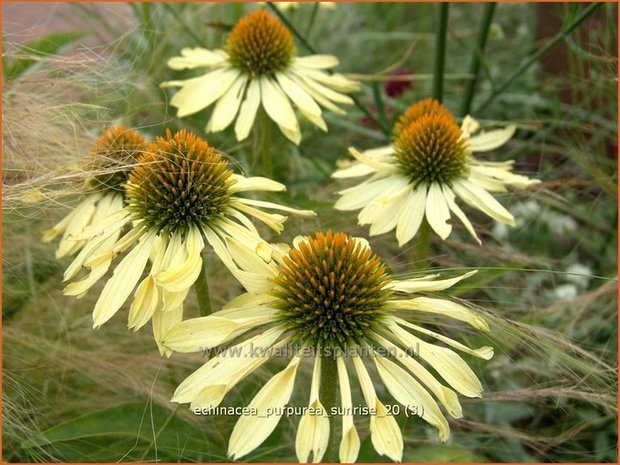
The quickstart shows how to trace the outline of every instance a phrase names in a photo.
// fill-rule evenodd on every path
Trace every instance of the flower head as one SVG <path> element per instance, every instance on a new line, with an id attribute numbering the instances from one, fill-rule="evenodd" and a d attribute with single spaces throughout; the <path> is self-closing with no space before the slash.
<path id="1" fill-rule="evenodd" d="M 44 232 L 43 241 L 49 242 L 62 233 L 63 235 L 56 252 L 57 258 L 75 254 L 84 247 L 86 241 L 77 239 L 85 229 L 111 216 L 118 214 L 123 209 L 123 187 L 128 177 L 128 173 L 144 150 L 146 143 L 145 139 L 135 131 L 119 125 L 105 130 L 94 144 L 92 149 L 86 158 L 86 168 L 92 175 L 87 179 L 85 187 L 87 196 L 73 211 L 52 228 Z"/>
<path id="2" fill-rule="evenodd" d="M 399 119 L 395 127 L 392 145 L 361 152 L 349 150 L 358 161 L 333 173 L 333 178 L 350 178 L 371 175 L 369 179 L 356 186 L 340 191 L 341 197 L 334 207 L 341 210 L 361 210 L 358 217 L 360 225 L 370 224 L 370 235 L 384 234 L 396 228 L 396 236 L 401 246 L 413 238 L 425 218 L 434 231 L 444 240 L 451 234 L 452 225 L 448 223 L 452 212 L 458 217 L 476 241 L 480 241 L 470 221 L 455 201 L 456 197 L 499 222 L 514 225 L 514 217 L 489 192 L 506 192 L 506 187 L 525 188 L 540 181 L 511 173 L 514 162 L 490 162 L 475 160 L 473 153 L 493 150 L 506 143 L 513 135 L 516 128 L 512 125 L 500 129 L 477 133 L 479 124 L 467 115 L 460 128 L 446 108 L 436 100 L 426 99 L 411 106 Z"/>
<path id="3" fill-rule="evenodd" d="M 358 89 L 358 84 L 338 74 L 328 74 L 323 70 L 335 67 L 339 63 L 335 57 L 327 55 L 314 55 L 298 58 L 292 35 L 281 22 L 263 10 L 257 10 L 250 13 L 236 23 L 225 42 L 224 49 L 210 50 L 201 48 L 183 49 L 180 56 L 169 59 L 168 66 L 177 70 L 205 67 L 212 68 L 206 75 L 186 80 L 165 82 L 163 86 L 182 88 L 171 98 L 171 105 L 178 108 L 177 116 L 182 117 L 195 113 L 215 104 L 211 118 L 206 128 L 207 133 L 225 130 L 236 118 L 235 131 L 238 141 L 248 137 L 260 105 L 279 127 L 285 136 L 298 145 L 301 138 L 300 128 L 291 103 L 295 105 L 303 116 L 322 130 L 327 130 L 320 105 L 329 110 L 343 113 L 335 103 L 352 104 L 352 100 L 344 94 Z"/>
<path id="4" fill-rule="evenodd" d="M 83 268 L 90 270 L 84 279 L 68 284 L 64 294 L 81 296 L 105 274 L 118 254 L 130 250 L 117 266 L 112 277 L 107 281 L 93 311 L 94 326 L 98 327 L 113 317 L 136 287 L 129 313 L 129 327 L 137 330 L 152 318 L 156 341 L 172 325 L 181 321 L 183 312 L 183 301 L 202 269 L 202 251 L 207 241 L 226 266 L 233 267 L 225 240 L 233 236 L 242 243 L 248 256 L 257 254 L 267 259 L 272 255 L 272 249 L 260 236 L 248 216 L 258 219 L 277 232 L 282 230 L 286 216 L 264 212 L 258 208 L 274 209 L 302 215 L 314 215 L 311 211 L 291 209 L 274 203 L 244 198 L 237 195 L 247 191 L 280 191 L 286 188 L 281 184 L 259 176 L 249 178 L 233 173 L 227 161 L 206 142 L 185 130 L 173 134 L 169 131 L 147 147 L 125 185 L 127 207 L 121 212 L 85 229 L 79 239 L 90 241 L 65 272 L 65 280 L 72 279 Z M 152 263 L 148 275 L 138 284 L 149 259 Z M 119 232 L 128 223 L 133 227 L 117 241 Z"/>
<path id="5" fill-rule="evenodd" d="M 435 427 L 442 442 L 448 438 L 449 427 L 439 404 L 454 418 L 463 415 L 456 393 L 476 398 L 483 392 L 480 382 L 464 360 L 449 347 L 486 360 L 493 356 L 492 347 L 473 349 L 421 325 L 419 320 L 432 315 L 462 320 L 479 330 L 489 330 L 485 320 L 467 306 L 432 296 L 474 273 L 442 280 L 432 276 L 396 281 L 365 240 L 329 231 L 297 239 L 293 248 L 277 247 L 272 260 L 244 259 L 242 244 L 230 237 L 229 251 L 238 268 L 233 272 L 254 291 L 232 300 L 224 309 L 209 316 L 186 321 L 174 327 L 164 336 L 162 344 L 169 350 L 183 352 L 201 351 L 241 337 L 241 342 L 214 357 L 182 383 L 175 392 L 173 402 L 190 402 L 192 409 L 215 408 L 239 381 L 286 347 L 293 348 L 292 359 L 285 369 L 271 378 L 251 401 L 249 407 L 257 415 L 242 415 L 234 429 L 229 442 L 229 455 L 235 459 L 244 456 L 260 445 L 271 433 L 279 421 L 278 409 L 289 403 L 299 366 L 309 357 L 314 366 L 308 406 L 313 408 L 302 416 L 297 433 L 296 450 L 300 462 L 321 461 L 330 433 L 322 401 L 322 363 L 332 360 L 336 367 L 341 403 L 340 407 L 343 429 L 339 452 L 341 462 L 354 462 L 361 444 L 355 425 L 349 374 L 351 366 L 356 373 L 367 406 L 375 412 L 370 419 L 371 440 L 377 452 L 397 461 L 402 459 L 403 439 L 395 420 L 379 397 L 366 365 L 373 364 L 388 391 L 397 401 Z M 443 384 L 428 368 L 432 368 L 450 387 Z M 263 328 L 244 338 L 243 333 Z M 441 347 L 430 341 L 441 341 Z"/>

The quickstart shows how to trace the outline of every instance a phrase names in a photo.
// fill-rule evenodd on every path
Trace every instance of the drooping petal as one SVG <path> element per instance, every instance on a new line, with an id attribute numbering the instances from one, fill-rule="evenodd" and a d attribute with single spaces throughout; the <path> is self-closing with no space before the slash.
<path id="1" fill-rule="evenodd" d="M 149 275 L 139 284 L 136 290 L 134 299 L 130 307 L 128 321 L 128 328 L 136 330 L 136 331 L 149 321 L 156 310 L 159 302 L 159 296 L 158 291 L 152 276 Z"/>
<path id="2" fill-rule="evenodd" d="M 392 396 L 402 405 L 421 417 L 436 428 L 441 441 L 447 441 L 449 434 L 449 426 L 445 418 L 442 414 L 437 404 L 426 390 L 410 375 L 403 369 L 386 358 L 379 356 L 373 357 L 379 374 L 384 384 Z"/>
<path id="3" fill-rule="evenodd" d="M 259 107 L 261 99 L 261 91 L 259 81 L 255 79 L 249 81 L 245 99 L 242 104 L 235 125 L 235 133 L 238 141 L 241 141 L 247 138 L 254 123 L 257 111 Z"/>
<path id="4" fill-rule="evenodd" d="M 266 354 L 283 332 L 283 328 L 275 327 L 231 347 L 226 351 L 214 357 L 184 380 L 176 389 L 171 401 L 179 403 L 193 402 L 194 398 L 204 389 L 213 384 L 227 384 L 230 379 L 236 377 L 238 372 L 245 370 L 247 364 L 252 362 L 254 357 Z"/>
<path id="5" fill-rule="evenodd" d="M 279 125 L 293 132 L 299 132 L 299 128 L 295 114 L 288 99 L 281 87 L 270 78 L 264 76 L 259 79 L 261 90 L 261 102 L 269 117 Z"/>
<path id="6" fill-rule="evenodd" d="M 316 116 L 320 116 L 322 112 L 319 106 L 305 90 L 295 82 L 290 79 L 285 73 L 276 73 L 275 75 L 279 84 L 285 93 L 297 107 L 305 113 Z"/>
<path id="7" fill-rule="evenodd" d="M 67 225 L 62 238 L 56 251 L 55 255 L 58 259 L 76 252 L 83 245 L 83 241 L 74 238 L 82 233 L 85 227 L 90 223 L 92 218 L 96 211 L 96 200 L 98 200 L 98 196 L 90 196 L 76 207 Z"/>
<path id="8" fill-rule="evenodd" d="M 172 351 L 164 346 L 161 341 L 162 341 L 165 334 L 173 327 L 181 322 L 183 318 L 183 307 L 181 304 L 179 307 L 166 311 L 156 310 L 151 319 L 154 338 L 156 342 L 161 355 L 168 357 L 172 356 Z"/>
<path id="9" fill-rule="evenodd" d="M 294 67 L 292 69 L 307 78 L 322 84 L 331 89 L 341 92 L 353 92 L 359 90 L 360 86 L 359 82 L 351 80 L 341 74 L 335 73 L 328 73 L 318 70 L 301 69 Z"/>
<path id="10" fill-rule="evenodd" d="M 468 397 L 481 397 L 482 386 L 475 374 L 467 364 L 460 356 L 450 349 L 433 345 L 422 340 L 405 330 L 395 325 L 391 327 L 394 334 L 408 347 L 418 347 L 418 356 L 432 366 L 444 379 L 449 384 L 458 392 Z"/>
<path id="11" fill-rule="evenodd" d="M 184 353 L 201 352 L 226 342 L 242 332 L 262 325 L 273 321 L 271 315 L 258 317 L 253 317 L 242 320 L 233 320 L 226 318 L 209 315 L 210 316 L 189 319 L 177 325 L 167 332 L 162 341 L 162 345 L 176 352 Z"/>
<path id="12" fill-rule="evenodd" d="M 343 409 L 342 420 L 342 437 L 339 449 L 339 458 L 341 463 L 354 463 L 357 459 L 360 447 L 360 440 L 353 421 L 353 409 L 349 379 L 345 363 L 343 357 L 337 357 L 337 365 L 341 398 L 341 404 Z"/>
<path id="13" fill-rule="evenodd" d="M 375 409 L 376 414 L 371 416 L 370 423 L 371 440 L 375 449 L 379 454 L 384 455 L 395 461 L 402 461 L 403 443 L 402 434 L 393 416 L 389 414 L 384 404 L 381 403 L 377 397 L 370 377 L 364 365 L 359 356 L 353 355 L 352 357 L 354 364 L 366 403 L 369 407 Z"/>
<path id="14" fill-rule="evenodd" d="M 318 94 L 325 98 L 337 103 L 346 104 L 354 104 L 353 100 L 348 96 L 344 94 L 335 91 L 326 86 L 321 84 L 314 79 L 315 76 L 311 78 L 305 70 L 297 69 L 297 70 L 293 68 L 292 72 L 303 81 L 305 85 L 303 86 L 316 100 L 316 96 L 308 90 L 311 89 L 316 94 Z"/>
<path id="15" fill-rule="evenodd" d="M 431 183 L 428 189 L 425 214 L 429 224 L 436 233 L 444 240 L 448 237 L 452 230 L 452 226 L 446 222 L 450 219 L 450 211 L 440 185 L 436 183 Z"/>
<path id="16" fill-rule="evenodd" d="M 453 188 L 454 192 L 468 204 L 482 211 L 492 218 L 503 223 L 509 224 L 514 226 L 514 216 L 504 208 L 495 198 L 482 188 L 466 180 L 461 180 L 454 183 Z"/>
<path id="17" fill-rule="evenodd" d="M 163 270 L 154 276 L 156 284 L 171 292 L 181 292 L 191 287 L 198 277 L 202 268 L 202 258 L 201 254 L 204 244 L 202 237 L 197 228 L 193 227 L 188 230 L 186 241 L 182 245 L 186 251 L 186 260 L 180 265 Z"/>
<path id="18" fill-rule="evenodd" d="M 474 311 L 455 302 L 442 299 L 423 297 L 418 297 L 413 299 L 396 301 L 390 301 L 390 306 L 395 309 L 400 310 L 409 310 L 420 311 L 428 313 L 441 315 L 465 322 L 477 329 L 484 331 L 489 331 L 489 326 L 485 319 Z"/>
<path id="19" fill-rule="evenodd" d="M 281 410 L 289 400 L 293 390 L 296 372 L 301 360 L 299 356 L 295 356 L 284 370 L 272 377 L 255 396 L 248 406 L 250 410 L 257 412 L 256 415 L 242 415 L 232 431 L 229 443 L 228 454 L 234 460 L 246 455 L 260 445 L 270 435 L 277 425 L 282 415 Z M 280 414 L 273 413 L 273 409 L 280 409 Z"/>
<path id="20" fill-rule="evenodd" d="M 236 202 L 238 203 L 233 204 L 234 208 L 235 208 L 253 217 L 262 222 L 270 228 L 278 233 L 282 232 L 284 228 L 284 223 L 288 217 L 283 215 L 277 214 L 268 213 L 240 202 Z"/>
<path id="21" fill-rule="evenodd" d="M 406 209 L 406 200 L 410 191 L 410 186 L 406 185 L 398 191 L 395 194 L 377 199 L 374 204 L 382 210 L 381 214 L 377 215 L 372 223 L 369 231 L 369 235 L 372 236 L 386 233 L 392 230 L 397 226 L 400 214 L 405 207 Z M 360 219 L 360 224 L 362 224 L 362 211 L 357 219 Z"/>
<path id="22" fill-rule="evenodd" d="M 306 463 L 312 453 L 312 463 L 319 463 L 324 455 L 329 441 L 330 427 L 328 415 L 318 397 L 320 382 L 321 357 L 316 356 L 312 379 L 310 399 L 307 412 L 303 414 L 298 426 L 295 445 L 297 457 L 300 463 Z"/>
<path id="23" fill-rule="evenodd" d="M 457 396 L 456 392 L 440 383 L 431 373 L 412 357 L 407 353 L 394 344 L 384 338 L 376 336 L 377 341 L 389 350 L 396 356 L 398 361 L 404 366 L 419 380 L 425 385 L 442 404 L 453 418 L 462 418 L 462 409 Z M 416 347 L 407 349 L 409 353 L 412 349 L 416 352 Z"/>
<path id="24" fill-rule="evenodd" d="M 154 233 L 146 233 L 134 248 L 119 264 L 116 268 L 113 275 L 106 284 L 94 308 L 93 313 L 94 327 L 97 328 L 106 322 L 115 314 L 125 301 L 134 288 L 142 273 L 151 252 L 151 248 L 156 237 Z"/>
<path id="25" fill-rule="evenodd" d="M 352 188 L 341 191 L 342 196 L 337 201 L 334 206 L 337 210 L 356 210 L 365 206 L 375 200 L 386 192 L 386 190 L 394 188 L 394 180 L 390 177 L 385 177 L 373 182 L 362 183 Z"/>
<path id="26" fill-rule="evenodd" d="M 402 246 L 411 240 L 415 235 L 419 229 L 423 219 L 426 208 L 427 187 L 423 185 L 409 193 L 404 207 L 398 218 L 398 222 L 396 231 L 396 235 L 399 245 Z"/>
<path id="27" fill-rule="evenodd" d="M 464 213 L 456 203 L 454 199 L 455 195 L 449 186 L 443 186 L 444 197 L 450 210 L 459 218 L 464 225 L 467 230 L 473 237 L 480 246 L 481 242 L 476 233 L 471 223 L 467 217 Z"/>
<path id="28" fill-rule="evenodd" d="M 322 106 L 335 113 L 343 115 L 347 113 L 340 108 L 327 98 L 313 86 L 309 85 L 306 81 L 299 76 L 293 73 L 288 73 L 288 76 L 295 82 L 299 85 L 318 103 Z"/>
<path id="29" fill-rule="evenodd" d="M 81 280 L 70 283 L 63 289 L 63 294 L 69 296 L 75 296 L 78 298 L 82 297 L 96 282 L 106 274 L 112 262 L 112 258 L 110 258 L 101 262 L 92 268 L 87 276 Z"/>
<path id="30" fill-rule="evenodd" d="M 170 99 L 170 104 L 178 109 L 177 116 L 182 117 L 190 115 L 199 111 L 207 107 L 224 95 L 229 88 L 240 74 L 238 70 L 231 68 L 219 68 L 203 76 L 185 81 L 183 87 Z"/>
<path id="31" fill-rule="evenodd" d="M 494 351 L 492 347 L 486 346 L 476 349 L 472 349 L 464 345 L 457 341 L 435 332 L 398 318 L 396 320 L 401 326 L 405 326 L 414 330 L 432 337 L 441 341 L 461 351 L 482 359 L 489 360 L 493 357 Z"/>
<path id="32" fill-rule="evenodd" d="M 210 120 L 206 128 L 206 132 L 217 132 L 226 129 L 232 122 L 237 114 L 241 104 L 248 78 L 244 75 L 240 75 L 216 103 Z"/>

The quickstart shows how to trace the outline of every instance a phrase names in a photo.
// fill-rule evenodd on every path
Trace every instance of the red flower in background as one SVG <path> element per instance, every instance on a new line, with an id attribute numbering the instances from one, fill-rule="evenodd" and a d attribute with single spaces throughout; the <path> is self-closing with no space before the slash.
<path id="1" fill-rule="evenodd" d="M 406 69 L 400 69 L 390 74 L 392 77 L 397 78 L 387 81 L 384 87 L 385 93 L 390 97 L 397 97 L 403 93 L 412 86 L 412 80 L 405 78 L 398 78 L 401 76 L 406 76 L 411 73 Z"/>

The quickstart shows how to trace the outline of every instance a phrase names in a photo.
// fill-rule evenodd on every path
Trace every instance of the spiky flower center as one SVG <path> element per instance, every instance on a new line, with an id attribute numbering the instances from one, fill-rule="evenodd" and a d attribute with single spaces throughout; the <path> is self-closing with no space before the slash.
<path id="1" fill-rule="evenodd" d="M 467 162 L 470 155 L 466 141 L 461 136 L 461 130 L 451 117 L 441 114 L 428 114 L 421 116 L 400 132 L 394 142 L 397 161 L 401 172 L 406 176 L 415 187 L 423 183 L 429 184 L 434 183 L 451 185 L 454 180 L 463 176 L 467 169 Z"/>
<path id="2" fill-rule="evenodd" d="M 384 288 L 389 278 L 384 264 L 365 244 L 341 232 L 335 233 L 329 231 L 324 234 L 320 232 L 300 242 L 285 258 L 275 282 L 276 286 L 274 295 L 280 299 L 278 318 L 282 324 L 290 329 L 295 336 L 296 342 L 316 348 L 346 348 L 368 339 L 369 333 L 379 325 L 385 310 L 385 303 L 392 293 Z"/>
<path id="3" fill-rule="evenodd" d="M 121 191 L 123 184 L 127 181 L 129 171 L 143 152 L 146 145 L 145 138 L 135 131 L 122 126 L 115 126 L 104 131 L 94 145 L 88 157 L 89 168 L 95 174 L 88 182 L 89 187 L 96 190 L 104 190 Z"/>
<path id="4" fill-rule="evenodd" d="M 139 160 L 139 164 L 131 173 L 126 187 L 128 208 L 138 218 L 143 219 L 148 226 L 158 231 L 177 232 L 186 232 L 190 226 L 207 225 L 224 214 L 231 195 L 229 188 L 234 182 L 231 178 L 232 172 L 227 163 L 207 142 L 184 130 L 172 135 L 168 129 L 165 137 L 158 137 L 155 143 L 149 144 L 145 153 Z"/>
<path id="5" fill-rule="evenodd" d="M 296 52 L 292 35 L 284 25 L 265 11 L 253 11 L 237 22 L 228 36 L 225 47 L 234 66 L 256 76 L 272 73 L 286 68 Z"/>
<path id="6" fill-rule="evenodd" d="M 410 106 L 400 117 L 394 127 L 394 135 L 396 136 L 405 129 L 412 123 L 422 116 L 434 114 L 435 115 L 442 115 L 449 119 L 452 119 L 452 115 L 446 107 L 436 100 L 432 98 L 426 98 Z"/>

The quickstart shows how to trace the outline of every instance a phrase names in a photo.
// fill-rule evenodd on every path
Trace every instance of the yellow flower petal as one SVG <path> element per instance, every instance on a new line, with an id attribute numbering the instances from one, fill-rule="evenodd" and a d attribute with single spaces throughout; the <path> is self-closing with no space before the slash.
<path id="1" fill-rule="evenodd" d="M 421 279 L 401 280 L 393 280 L 388 287 L 396 291 L 409 293 L 442 291 L 451 287 L 462 280 L 468 278 L 477 273 L 477 270 L 473 270 L 462 275 L 452 278 L 440 280 L 425 280 Z"/>
<path id="2" fill-rule="evenodd" d="M 134 299 L 130 307 L 128 323 L 128 328 L 136 330 L 140 329 L 145 324 L 148 322 L 157 308 L 159 301 L 158 291 L 152 276 L 149 275 L 142 281 L 136 290 Z"/>
<path id="3" fill-rule="evenodd" d="M 292 359 L 287 368 L 272 377 L 255 396 L 248 406 L 252 410 L 256 411 L 257 415 L 242 415 L 236 424 L 231 434 L 228 451 L 228 455 L 234 460 L 246 455 L 260 445 L 270 435 L 277 425 L 282 415 L 281 410 L 289 400 L 294 386 L 295 376 L 301 359 L 297 356 Z M 274 413 L 272 409 L 281 409 Z"/>
<path id="4" fill-rule="evenodd" d="M 280 183 L 264 177 L 246 177 L 238 174 L 234 174 L 230 177 L 235 183 L 230 187 L 230 191 L 236 193 L 236 192 L 257 191 L 269 191 L 273 192 L 284 191 L 286 190 L 286 186 Z"/>
<path id="5" fill-rule="evenodd" d="M 425 213 L 426 218 L 429 224 L 436 233 L 444 240 L 448 237 L 452 230 L 452 226 L 446 222 L 450 219 L 450 212 L 442 190 L 440 185 L 436 183 L 431 183 L 428 189 Z"/>
<path id="6" fill-rule="evenodd" d="M 156 284 L 172 292 L 181 292 L 191 287 L 198 277 L 202 268 L 202 259 L 201 254 L 204 244 L 200 233 L 197 229 L 192 227 L 189 230 L 184 244 L 182 244 L 186 251 L 186 258 L 184 262 L 178 266 L 169 268 L 160 272 L 154 276 Z"/>
<path id="7" fill-rule="evenodd" d="M 261 93 L 259 81 L 255 79 L 249 83 L 245 99 L 242 104 L 235 125 L 235 133 L 238 141 L 241 141 L 247 138 L 254 123 L 257 111 L 261 101 Z"/>
<path id="8" fill-rule="evenodd" d="M 94 328 L 99 327 L 107 321 L 115 314 L 125 301 L 134 288 L 143 271 L 150 254 L 155 237 L 154 233 L 149 233 L 143 236 L 135 247 L 119 264 L 116 268 L 113 275 L 106 284 L 94 308 L 93 312 Z"/>
<path id="9" fill-rule="evenodd" d="M 441 315 L 465 322 L 478 329 L 484 331 L 489 331 L 489 326 L 485 319 L 474 311 L 457 303 L 442 299 L 437 299 L 425 297 L 419 297 L 414 299 L 395 301 L 390 301 L 390 306 L 397 310 L 412 310 Z"/>
<path id="10" fill-rule="evenodd" d="M 378 454 L 385 455 L 394 461 L 399 462 L 402 460 L 403 446 L 403 441 L 402 434 L 394 417 L 388 413 L 386 407 L 376 398 L 375 403 L 376 415 L 372 415 L 370 422 L 371 441 Z"/>
<path id="11" fill-rule="evenodd" d="M 213 66 L 223 63 L 226 59 L 227 55 L 222 52 L 218 53 L 202 48 L 197 47 L 195 48 L 185 48 L 181 50 L 181 56 L 171 58 L 167 63 L 169 67 L 176 70 L 189 69 L 193 69 L 198 67 Z"/>
<path id="12" fill-rule="evenodd" d="M 153 334 L 161 355 L 168 357 L 172 355 L 172 351 L 163 346 L 161 342 L 165 334 L 173 327 L 181 322 L 183 318 L 183 307 L 181 306 L 169 311 L 156 311 L 153 315 L 151 320 L 152 322 Z"/>
<path id="13" fill-rule="evenodd" d="M 383 357 L 375 356 L 374 359 L 379 374 L 390 394 L 402 405 L 421 417 L 437 429 L 440 441 L 447 441 L 449 434 L 449 426 L 445 418 L 442 414 L 437 404 L 426 390 L 410 375 L 403 369 L 389 360 Z"/>
<path id="14" fill-rule="evenodd" d="M 474 136 L 470 136 L 468 143 L 470 150 L 474 152 L 482 152 L 494 150 L 508 142 L 513 136 L 516 130 L 516 125 L 510 125 L 501 129 L 492 130 L 480 133 Z"/>
<path id="15" fill-rule="evenodd" d="M 209 316 L 190 319 L 183 322 L 172 328 L 162 339 L 162 345 L 174 351 L 183 353 L 200 352 L 226 342 L 245 331 L 273 321 L 271 315 L 249 318 L 242 320 L 233 320 L 226 318 L 209 315 Z"/>
<path id="16" fill-rule="evenodd" d="M 345 363 L 343 357 L 337 357 L 337 363 L 341 400 L 341 404 L 343 409 L 342 422 L 342 429 L 343 433 L 339 448 L 339 459 L 341 463 L 354 463 L 357 459 L 360 447 L 360 440 L 353 421 L 352 408 L 353 410 L 351 395 L 350 385 Z"/>

